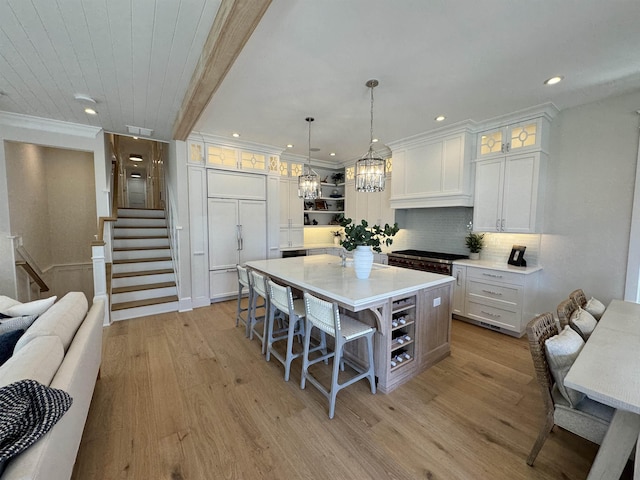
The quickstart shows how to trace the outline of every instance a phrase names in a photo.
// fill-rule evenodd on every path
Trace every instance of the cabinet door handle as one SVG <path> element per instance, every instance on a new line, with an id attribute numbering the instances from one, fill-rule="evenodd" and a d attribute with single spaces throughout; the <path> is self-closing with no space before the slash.
<path id="1" fill-rule="evenodd" d="M 498 296 L 502 296 L 502 293 L 483 289 L 482 292 L 489 294 Z"/>
<path id="2" fill-rule="evenodd" d="M 503 276 L 498 274 L 482 273 L 482 275 L 494 278 L 502 278 Z"/>
<path id="3" fill-rule="evenodd" d="M 509 152 L 510 150 L 510 142 L 507 142 L 506 147 L 506 151 Z"/>
<path id="4" fill-rule="evenodd" d="M 501 145 L 501 153 L 505 153 L 505 145 L 503 142 Z"/>
<path id="5" fill-rule="evenodd" d="M 504 227 L 505 219 L 502 219 L 501 222 L 501 226 L 500 230 L 503 231 L 504 231 L 505 228 Z"/>
<path id="6" fill-rule="evenodd" d="M 236 225 L 236 234 L 237 248 L 238 252 L 241 248 L 240 247 L 240 225 Z"/>
<path id="7" fill-rule="evenodd" d="M 456 282 L 459 287 L 461 285 L 460 280 L 460 271 L 456 272 Z"/>
<path id="8" fill-rule="evenodd" d="M 481 313 L 488 316 L 495 318 L 499 318 L 501 316 L 500 314 L 496 314 L 484 311 L 481 310 Z"/>
<path id="9" fill-rule="evenodd" d="M 243 250 L 243 238 L 242 229 L 242 225 L 239 225 L 239 242 L 240 247 L 239 250 Z"/>
<path id="10" fill-rule="evenodd" d="M 500 220 L 499 217 L 496 221 L 496 231 L 500 231 Z"/>

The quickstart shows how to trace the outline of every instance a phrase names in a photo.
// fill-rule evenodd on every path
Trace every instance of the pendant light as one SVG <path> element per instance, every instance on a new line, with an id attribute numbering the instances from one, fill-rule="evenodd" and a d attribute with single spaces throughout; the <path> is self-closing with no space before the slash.
<path id="1" fill-rule="evenodd" d="M 356 191 L 361 192 L 379 192 L 383 191 L 385 187 L 386 163 L 373 149 L 373 109 L 374 103 L 373 90 L 379 83 L 377 80 L 373 79 L 366 82 L 366 86 L 370 88 L 371 94 L 371 111 L 370 142 L 368 152 L 356 162 L 355 171 L 355 183 Z"/>
<path id="2" fill-rule="evenodd" d="M 307 171 L 298 177 L 298 196 L 305 199 L 313 200 L 320 196 L 320 183 L 319 178 L 316 172 L 312 170 L 311 165 L 311 124 L 314 120 L 313 116 L 305 118 L 309 125 L 309 138 L 308 143 L 309 151 Z"/>

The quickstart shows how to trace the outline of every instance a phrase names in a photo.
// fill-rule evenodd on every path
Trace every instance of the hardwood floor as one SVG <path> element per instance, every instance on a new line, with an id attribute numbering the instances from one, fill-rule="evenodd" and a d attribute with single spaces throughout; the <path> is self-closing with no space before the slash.
<path id="1" fill-rule="evenodd" d="M 73 475 L 75 480 L 124 479 L 341 479 L 585 479 L 598 447 L 556 427 L 542 449 L 532 469 L 524 462 L 538 433 L 543 408 L 526 342 L 455 320 L 451 356 L 388 395 L 370 393 L 367 381 L 360 381 L 339 393 L 334 420 L 327 419 L 328 401 L 310 384 L 304 391 L 299 388 L 301 360 L 294 361 L 290 382 L 283 382 L 283 366 L 274 359 L 266 364 L 257 341 L 246 340 L 243 328 L 235 328 L 235 302 L 226 302 L 184 313 L 168 313 L 119 322 L 105 329 L 102 366 Z"/>

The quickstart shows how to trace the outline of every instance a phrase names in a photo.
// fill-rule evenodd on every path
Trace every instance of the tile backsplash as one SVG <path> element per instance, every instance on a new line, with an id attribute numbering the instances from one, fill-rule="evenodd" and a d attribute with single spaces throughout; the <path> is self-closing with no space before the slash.
<path id="1" fill-rule="evenodd" d="M 396 219 L 401 229 L 394 239 L 393 246 L 386 251 L 408 249 L 415 249 L 460 254 L 469 254 L 464 239 L 468 231 L 467 227 L 473 218 L 473 207 L 444 207 L 442 208 L 414 209 L 396 210 Z M 485 233 L 485 245 L 480 254 L 481 260 L 494 261 L 500 263 L 506 263 L 510 255 L 513 245 L 526 245 L 525 259 L 530 266 L 538 265 L 541 234 L 531 234 Z"/>

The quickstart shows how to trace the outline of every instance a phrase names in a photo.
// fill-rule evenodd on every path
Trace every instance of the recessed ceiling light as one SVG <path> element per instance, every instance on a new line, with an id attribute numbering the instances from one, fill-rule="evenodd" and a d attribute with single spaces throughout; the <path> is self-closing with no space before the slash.
<path id="1" fill-rule="evenodd" d="M 552 85 L 556 84 L 560 82 L 564 79 L 564 76 L 555 76 L 548 79 L 543 82 L 546 85 Z"/>
<path id="2" fill-rule="evenodd" d="M 379 140 L 377 138 L 373 138 L 372 141 L 373 143 L 377 143 Z"/>
<path id="3" fill-rule="evenodd" d="M 330 156 L 334 156 L 337 154 L 335 152 L 331 152 L 330 155 Z"/>
<path id="4" fill-rule="evenodd" d="M 240 134 L 238 133 L 234 133 L 236 132 L 232 133 L 232 136 L 236 138 L 240 137 Z"/>
<path id="5" fill-rule="evenodd" d="M 295 146 L 292 144 L 287 144 L 286 147 L 288 148 L 292 148 Z"/>
<path id="6" fill-rule="evenodd" d="M 131 173 L 130 177 L 133 178 L 141 178 L 141 174 L 136 172 L 132 173 Z"/>
<path id="7" fill-rule="evenodd" d="M 143 160 L 143 159 L 142 155 L 138 154 L 130 154 L 129 159 L 130 160 L 136 162 L 142 162 Z"/>
<path id="8" fill-rule="evenodd" d="M 95 109 L 87 107 L 84 110 L 85 113 L 91 115 L 97 115 L 97 111 Z"/>
<path id="9" fill-rule="evenodd" d="M 437 115 L 439 116 L 435 117 L 435 121 L 436 121 L 440 122 L 445 120 L 447 118 L 443 115 Z"/>

